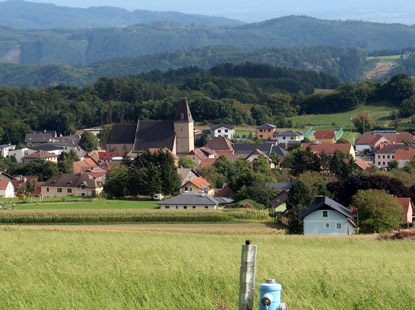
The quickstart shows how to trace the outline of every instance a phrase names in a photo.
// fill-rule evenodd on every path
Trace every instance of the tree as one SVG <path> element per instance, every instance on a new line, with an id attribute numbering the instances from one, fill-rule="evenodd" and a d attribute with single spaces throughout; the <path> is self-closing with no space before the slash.
<path id="1" fill-rule="evenodd" d="M 171 153 L 160 150 L 157 155 L 158 166 L 159 168 L 161 181 L 162 193 L 167 194 L 172 194 L 178 190 L 181 184 L 181 180 L 176 168 L 174 159 Z"/>
<path id="2" fill-rule="evenodd" d="M 128 171 L 128 167 L 123 165 L 119 164 L 113 167 L 107 174 L 106 181 L 104 185 L 104 190 L 107 196 L 112 197 L 123 197 L 128 194 L 129 180 Z"/>
<path id="3" fill-rule="evenodd" d="M 84 132 L 81 136 L 81 138 L 79 142 L 79 146 L 84 150 L 87 152 L 89 152 L 95 149 L 99 146 L 99 142 L 97 138 L 90 132 L 88 131 L 84 131 Z"/>
<path id="4" fill-rule="evenodd" d="M 386 191 L 369 189 L 370 190 L 359 190 L 356 195 L 353 196 L 353 204 L 358 210 L 360 231 L 363 233 L 380 233 L 390 231 L 399 227 L 403 213 L 402 208 L 393 195 L 388 194 Z"/>
<path id="5" fill-rule="evenodd" d="M 179 161 L 179 167 L 188 168 L 193 168 L 195 167 L 195 163 L 190 157 L 184 156 L 186 157 L 182 157 Z"/>
<path id="6" fill-rule="evenodd" d="M 253 164 L 254 171 L 257 172 L 263 173 L 269 169 L 269 162 L 268 158 L 261 154 L 257 157 L 259 158 L 254 159 Z"/>
<path id="7" fill-rule="evenodd" d="M 394 160 L 391 160 L 388 164 L 388 169 L 390 170 L 398 168 L 399 164 L 398 161 Z"/>
<path id="8" fill-rule="evenodd" d="M 272 152 L 269 157 L 270 157 L 270 158 L 272 162 L 275 166 L 275 167 L 279 166 L 280 159 L 279 155 L 276 152 Z"/>
<path id="9" fill-rule="evenodd" d="M 288 217 L 288 228 L 287 232 L 290 234 L 303 234 L 303 220 L 300 221 L 299 218 L 301 211 L 307 208 L 314 200 L 312 194 L 304 183 L 300 181 L 296 181 L 293 186 L 290 190 L 288 195 L 287 204 L 287 209 L 289 210 Z"/>
<path id="10" fill-rule="evenodd" d="M 290 152 L 292 153 L 288 156 L 289 168 L 292 175 L 296 176 L 307 171 L 320 171 L 321 166 L 320 161 L 318 156 L 312 152 L 310 147 L 306 148 L 300 147 Z"/>
<path id="11" fill-rule="evenodd" d="M 371 131 L 376 125 L 372 118 L 371 119 L 370 112 L 366 110 L 354 115 L 352 120 L 354 125 L 355 126 L 357 131 L 361 133 L 365 133 L 367 131 Z"/>

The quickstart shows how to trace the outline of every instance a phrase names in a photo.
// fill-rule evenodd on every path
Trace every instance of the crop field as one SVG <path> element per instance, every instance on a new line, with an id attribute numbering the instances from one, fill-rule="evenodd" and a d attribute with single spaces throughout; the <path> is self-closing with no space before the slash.
<path id="1" fill-rule="evenodd" d="M 288 304 L 289 309 L 312 310 L 380 309 L 385 310 L 414 309 L 415 299 L 415 266 L 413 259 L 415 252 L 413 241 L 376 241 L 373 236 L 336 237 L 319 237 L 287 236 L 269 224 L 178 224 L 150 225 L 0 226 L 0 256 L 2 264 L 0 282 L 0 309 L 197 309 L 214 310 L 237 309 L 241 244 L 248 238 L 258 246 L 255 309 L 258 309 L 259 283 L 272 276 L 283 285 L 282 300 Z"/>
<path id="2" fill-rule="evenodd" d="M 81 209 L 153 209 L 158 207 L 157 201 L 146 201 L 124 200 L 118 200 L 96 199 L 98 200 L 70 201 L 63 201 L 55 202 L 51 201 L 46 203 L 34 203 L 26 202 L 28 203 L 17 204 L 16 209 L 19 210 L 50 210 Z"/>

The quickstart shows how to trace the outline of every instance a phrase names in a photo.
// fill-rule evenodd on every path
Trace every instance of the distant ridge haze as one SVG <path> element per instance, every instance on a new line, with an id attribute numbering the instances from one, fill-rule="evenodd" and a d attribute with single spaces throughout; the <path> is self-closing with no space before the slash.
<path id="1" fill-rule="evenodd" d="M 178 0 L 174 1 L 168 0 L 137 1 L 129 0 L 49 0 L 38 0 L 37 3 L 52 3 L 61 6 L 77 8 L 84 8 L 102 6 L 118 7 L 126 9 L 130 11 L 137 10 L 145 10 L 165 12 L 180 12 L 190 14 L 197 14 L 213 16 L 219 16 L 249 22 L 261 21 L 277 17 L 289 15 L 306 15 L 324 19 L 359 20 L 393 23 L 415 24 L 415 2 L 407 0 L 400 1 L 350 0 L 346 1 L 342 0 L 316 0 L 312 1 L 302 0 L 283 1 L 281 0 L 258 0 L 254 1 L 240 0 L 242 1 L 230 0 L 224 1 L 218 0 L 202 1 Z M 23 2 L 20 0 L 15 0 L 12 2 Z"/>

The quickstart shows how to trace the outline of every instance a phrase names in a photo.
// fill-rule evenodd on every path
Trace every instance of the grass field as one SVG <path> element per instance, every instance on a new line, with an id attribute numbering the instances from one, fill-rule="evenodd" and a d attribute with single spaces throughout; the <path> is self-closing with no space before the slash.
<path id="1" fill-rule="evenodd" d="M 17 210 L 37 210 L 78 209 L 152 209 L 158 207 L 157 201 L 144 201 L 122 200 L 114 200 L 98 199 L 100 200 L 85 201 L 71 202 L 73 201 L 65 202 L 59 202 L 37 203 L 29 203 L 18 204 L 16 207 Z"/>
<path id="2" fill-rule="evenodd" d="M 402 55 L 388 55 L 386 56 L 369 56 L 368 55 L 367 60 L 399 60 L 401 56 Z"/>
<path id="3" fill-rule="evenodd" d="M 304 115 L 300 116 L 296 116 L 289 118 L 293 123 L 294 126 L 301 128 L 307 128 L 311 126 L 323 129 L 339 129 L 342 127 L 349 129 L 354 128 L 351 120 L 354 115 L 360 112 L 365 111 L 370 111 L 370 114 L 374 121 L 380 124 L 387 124 L 390 120 L 390 111 L 397 110 L 396 106 L 389 105 L 384 103 L 379 103 L 379 104 L 360 106 L 356 109 L 347 112 L 332 114 Z"/>
<path id="4" fill-rule="evenodd" d="M 282 300 L 288 304 L 289 309 L 312 310 L 380 309 L 385 310 L 414 309 L 415 299 L 415 265 L 413 261 L 415 249 L 411 241 L 376 241 L 372 236 L 340 237 L 319 237 L 287 236 L 265 224 L 208 224 L 204 225 L 123 225 L 89 226 L 17 226 L 0 228 L 1 269 L 0 309 L 197 309 L 214 310 L 237 309 L 241 244 L 249 238 L 258 246 L 255 309 L 258 309 L 258 285 L 267 278 L 272 277 L 283 285 Z"/>
<path id="5" fill-rule="evenodd" d="M 242 137 L 243 135 L 248 136 L 251 134 L 254 136 L 256 136 L 256 130 L 252 129 L 254 130 L 243 129 L 245 130 L 235 130 L 235 132 L 238 136 Z"/>

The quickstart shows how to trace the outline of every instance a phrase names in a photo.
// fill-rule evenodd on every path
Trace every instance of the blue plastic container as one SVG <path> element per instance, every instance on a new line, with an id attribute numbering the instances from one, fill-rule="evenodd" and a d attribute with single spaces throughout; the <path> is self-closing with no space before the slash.
<path id="1" fill-rule="evenodd" d="M 276 281 L 272 279 L 268 279 L 265 283 L 260 284 L 259 289 L 260 287 L 260 310 L 266 310 L 263 300 L 272 302 L 268 305 L 268 310 L 280 310 L 281 300 L 281 295 L 282 285 L 274 282 Z"/>

